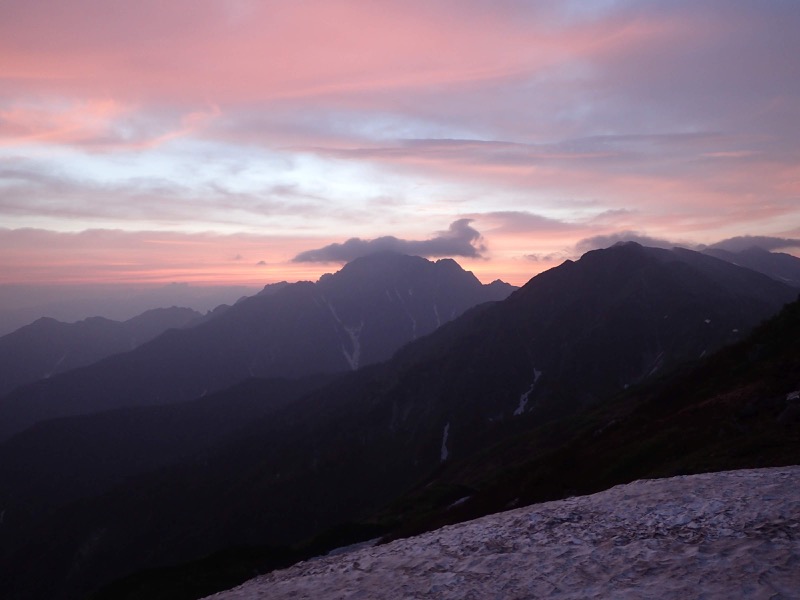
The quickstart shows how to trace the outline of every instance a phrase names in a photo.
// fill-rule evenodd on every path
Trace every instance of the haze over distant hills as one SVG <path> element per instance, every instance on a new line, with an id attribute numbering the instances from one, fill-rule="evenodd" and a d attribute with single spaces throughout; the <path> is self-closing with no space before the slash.
<path id="1" fill-rule="evenodd" d="M 800 259 L 790 254 L 768 251 L 756 245 L 737 251 L 713 247 L 706 249 L 704 253 L 753 270 L 760 272 L 794 287 L 800 288 Z"/>
<path id="2" fill-rule="evenodd" d="M 187 308 L 172 307 L 163 309 L 154 309 L 122 322 L 114 321 L 100 317 L 94 317 L 74 323 L 66 323 L 43 317 L 34 322 L 0 338 L 0 396 L 21 385 L 96 362 L 110 355 L 130 350 L 156 337 L 168 329 L 184 327 L 202 318 L 202 314 Z"/>
<path id="3" fill-rule="evenodd" d="M 359 361 L 378 354 L 371 340 L 417 337 L 388 360 L 328 379 L 278 383 L 256 379 L 191 402 L 120 410 L 43 422 L 0 445 L 7 541 L 2 550 L 8 585 L 28 586 L 34 596 L 67 598 L 137 569 L 194 559 L 233 546 L 295 544 L 341 523 L 375 515 L 454 465 L 485 464 L 489 451 L 535 431 L 527 446 L 557 448 L 561 430 L 567 443 L 575 426 L 615 395 L 737 340 L 797 296 L 797 290 L 756 272 L 690 250 L 663 250 L 623 244 L 595 252 L 539 275 L 503 301 L 478 305 L 437 329 L 449 299 L 435 282 L 464 282 L 466 289 L 487 290 L 449 260 L 436 263 L 391 255 L 355 262 L 317 284 L 288 285 L 243 302 L 193 330 L 220 333 L 223 323 L 240 333 L 236 341 L 261 339 L 260 349 L 271 344 L 279 323 L 266 330 L 260 322 L 280 306 L 282 322 L 302 323 L 301 336 L 324 328 L 340 371 L 349 371 L 360 347 Z M 466 482 L 462 478 L 451 488 L 433 487 L 440 495 L 433 507 L 458 500 Z M 412 502 L 415 521 L 430 498 Z M 221 342 L 216 357 L 225 357 L 234 347 Z M 35 578 L 42 567 L 52 575 L 47 582 Z M 170 378 L 176 370 L 162 368 L 158 376 Z M 49 461 L 46 448 L 63 448 Z M 34 570 L 27 567 L 35 555 L 41 561 Z M 133 370 L 154 363 L 131 361 Z M 63 475 L 64 483 L 52 482 L 52 473 Z M 134 384 L 147 370 L 135 370 Z M 59 499 L 59 484 L 70 490 Z M 433 332 L 421 338 L 423 326 Z M 163 366 L 169 354 L 159 354 Z"/>
<path id="4" fill-rule="evenodd" d="M 500 282 L 484 285 L 450 259 L 431 262 L 421 258 L 385 253 L 354 260 L 334 275 L 325 276 L 317 283 L 304 282 L 267 288 L 264 293 L 243 299 L 228 310 L 216 312 L 195 327 L 170 331 L 131 351 L 106 358 L 101 362 L 42 380 L 0 399 L 0 439 L 43 419 L 128 406 L 171 403 L 190 399 L 228 387 L 249 377 L 296 377 L 318 373 L 347 371 L 389 358 L 401 345 L 426 334 L 478 303 L 503 299 L 515 288 Z"/>
<path id="5" fill-rule="evenodd" d="M 164 286 L 143 288 L 135 285 L 68 284 L 36 285 L 22 285 L 6 284 L 0 285 L 0 335 L 8 334 L 43 317 L 51 318 L 68 323 L 99 316 L 112 320 L 125 321 L 149 310 L 173 306 L 186 307 L 204 313 L 222 304 L 233 304 L 242 297 L 256 293 L 259 288 L 243 286 L 205 286 L 174 283 Z"/>

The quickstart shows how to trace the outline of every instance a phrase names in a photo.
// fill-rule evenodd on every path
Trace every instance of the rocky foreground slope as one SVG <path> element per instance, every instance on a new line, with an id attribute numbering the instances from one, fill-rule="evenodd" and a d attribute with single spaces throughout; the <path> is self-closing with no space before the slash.
<path id="1" fill-rule="evenodd" d="M 236 588 L 210 597 L 216 600 L 253 599 L 343 599 L 596 598 L 800 598 L 800 466 L 737 471 L 633 482 L 593 495 L 540 504 L 497 514 L 384 545 L 364 548 L 308 561 L 252 580 Z"/>

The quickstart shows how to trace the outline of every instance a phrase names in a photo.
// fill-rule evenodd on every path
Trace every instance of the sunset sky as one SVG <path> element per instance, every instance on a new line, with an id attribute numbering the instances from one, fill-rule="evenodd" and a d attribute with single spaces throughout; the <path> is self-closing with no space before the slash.
<path id="1" fill-rule="evenodd" d="M 380 248 L 454 258 L 485 282 L 501 278 L 516 284 L 583 251 L 625 237 L 695 246 L 746 235 L 774 237 L 773 248 L 800 253 L 800 3 L 795 0 L 644 1 L 334 0 L 2 0 L 0 10 L 0 284 L 169 283 L 261 285 L 278 280 L 314 279 L 360 253 Z"/>

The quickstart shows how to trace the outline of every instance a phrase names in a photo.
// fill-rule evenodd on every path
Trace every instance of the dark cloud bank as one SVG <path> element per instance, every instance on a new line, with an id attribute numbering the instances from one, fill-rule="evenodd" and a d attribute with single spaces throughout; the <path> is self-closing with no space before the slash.
<path id="1" fill-rule="evenodd" d="M 425 240 L 405 240 L 392 236 L 385 236 L 369 240 L 351 238 L 343 243 L 335 243 L 321 248 L 304 251 L 293 258 L 293 262 L 348 262 L 360 257 L 375 253 L 388 251 L 411 255 L 430 257 L 458 256 L 472 258 L 480 258 L 486 247 L 481 244 L 481 234 L 470 225 L 472 219 L 460 219 L 451 223 L 447 231 L 439 232 L 435 237 Z"/>

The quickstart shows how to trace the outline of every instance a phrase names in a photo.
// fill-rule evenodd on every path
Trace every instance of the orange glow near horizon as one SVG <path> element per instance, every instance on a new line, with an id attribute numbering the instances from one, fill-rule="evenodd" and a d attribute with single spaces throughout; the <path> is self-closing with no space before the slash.
<path id="1" fill-rule="evenodd" d="M 293 262 L 291 258 L 315 243 L 320 246 L 337 240 L 304 240 L 300 241 L 236 236 L 148 234 L 91 231 L 80 234 L 61 234 L 31 230 L 24 234 L 17 232 L 10 241 L 0 233 L 0 248 L 5 245 L 9 260 L 0 267 L 0 279 L 6 284 L 27 285 L 41 283 L 52 285 L 99 284 L 107 283 L 150 286 L 180 282 L 198 285 L 240 285 L 260 287 L 266 284 L 281 281 L 317 280 L 323 274 L 338 271 L 343 264 L 338 262 L 321 263 Z M 459 263 L 485 283 L 500 279 L 520 286 L 537 273 L 552 266 L 525 260 L 470 259 L 455 257 Z M 104 245 L 105 252 L 97 252 L 98 242 Z"/>

